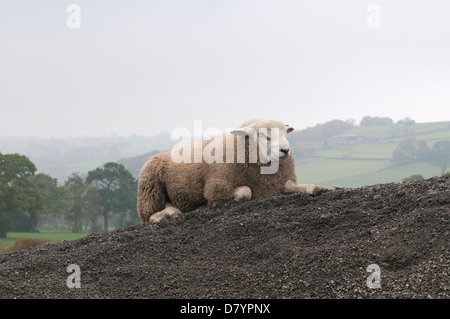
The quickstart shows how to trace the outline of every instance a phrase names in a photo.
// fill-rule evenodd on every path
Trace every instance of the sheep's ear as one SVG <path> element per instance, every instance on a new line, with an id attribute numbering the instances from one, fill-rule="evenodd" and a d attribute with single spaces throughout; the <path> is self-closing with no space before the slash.
<path id="1" fill-rule="evenodd" d="M 239 128 L 232 131 L 230 133 L 236 136 L 255 136 L 256 134 L 256 132 L 254 128 L 245 127 L 243 128 Z"/>
<path id="2" fill-rule="evenodd" d="M 245 129 L 241 128 L 237 128 L 239 129 L 236 129 L 230 132 L 232 134 L 236 136 L 242 136 L 246 135 Z"/>
<path id="3" fill-rule="evenodd" d="M 289 133 L 293 131 L 294 129 L 294 128 L 288 125 L 286 125 L 286 129 L 287 133 Z"/>

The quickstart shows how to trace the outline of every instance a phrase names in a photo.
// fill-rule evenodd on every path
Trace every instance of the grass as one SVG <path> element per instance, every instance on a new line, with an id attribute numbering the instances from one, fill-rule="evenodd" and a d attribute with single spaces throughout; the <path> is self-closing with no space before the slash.
<path id="1" fill-rule="evenodd" d="M 437 132 L 436 132 L 425 134 L 423 134 L 415 135 L 416 138 L 420 140 L 424 140 L 428 142 L 430 147 L 436 142 L 440 140 L 446 140 L 450 139 L 450 130 L 447 131 Z"/>
<path id="2" fill-rule="evenodd" d="M 12 247 L 15 243 L 21 239 L 29 239 L 44 240 L 50 243 L 55 243 L 59 241 L 79 239 L 88 235 L 88 233 L 81 233 L 59 232 L 46 232 L 36 233 L 14 232 L 7 232 L 7 238 L 0 240 L 0 252 L 4 251 Z"/>
<path id="3" fill-rule="evenodd" d="M 386 159 L 391 158 L 393 152 L 397 147 L 399 143 L 368 143 L 366 144 L 356 144 L 349 146 L 337 146 L 332 149 L 318 152 L 315 155 L 322 157 L 326 157 L 340 159 L 344 158 L 381 159 Z"/>
<path id="4" fill-rule="evenodd" d="M 328 180 L 326 183 L 327 187 L 350 187 L 354 188 L 369 185 L 388 183 L 400 181 L 405 178 L 415 174 L 421 175 L 425 178 L 429 178 L 440 175 L 440 169 L 429 164 L 425 163 L 414 163 L 401 166 L 396 166 L 380 171 L 372 172 L 364 174 L 335 179 L 336 180 Z"/>
<path id="5" fill-rule="evenodd" d="M 298 182 L 302 184 L 305 183 L 319 184 L 328 187 L 329 182 L 334 180 L 351 177 L 354 177 L 371 173 L 375 171 L 388 168 L 391 164 L 389 161 L 383 160 L 354 160 L 326 159 L 320 158 L 318 159 L 311 159 L 296 166 L 296 171 Z M 341 186 L 339 185 L 331 185 L 334 186 Z"/>
<path id="6" fill-rule="evenodd" d="M 399 181 L 414 174 L 419 174 L 426 178 L 440 175 L 440 169 L 427 163 L 421 162 L 412 163 L 400 166 L 394 165 L 387 160 L 348 160 L 325 158 L 313 159 L 297 164 L 296 169 L 297 178 L 299 183 L 307 183 L 318 184 L 328 188 L 339 187 L 358 187 Z"/>

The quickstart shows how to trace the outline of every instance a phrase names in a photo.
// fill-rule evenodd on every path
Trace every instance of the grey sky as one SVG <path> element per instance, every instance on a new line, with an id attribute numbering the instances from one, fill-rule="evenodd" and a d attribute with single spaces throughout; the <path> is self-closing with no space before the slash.
<path id="1" fill-rule="evenodd" d="M 83 135 L 150 135 L 180 127 L 193 128 L 194 119 L 202 119 L 204 128 L 212 126 L 222 129 L 233 127 L 250 118 L 261 117 L 282 120 L 299 129 L 336 118 L 360 120 L 363 115 L 389 116 L 396 120 L 408 116 L 419 122 L 450 120 L 450 0 L 400 0 L 378 1 L 348 0 L 294 1 L 276 0 L 244 0 L 84 1 L 25 1 L 1 0 L 0 5 L 0 135 L 56 137 Z M 66 8 L 72 2 L 81 7 L 81 29 L 68 29 Z M 367 27 L 367 6 L 376 3 L 381 10 L 381 29 L 372 29 Z"/>

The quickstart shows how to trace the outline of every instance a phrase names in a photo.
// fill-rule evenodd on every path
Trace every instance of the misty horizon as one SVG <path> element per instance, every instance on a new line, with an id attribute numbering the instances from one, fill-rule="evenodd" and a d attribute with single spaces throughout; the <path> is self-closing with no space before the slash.
<path id="1" fill-rule="evenodd" d="M 174 130 L 181 128 L 185 128 L 192 132 L 192 137 L 196 138 L 199 137 L 205 137 L 204 131 L 210 128 L 218 129 L 223 130 L 223 134 L 229 129 L 237 128 L 239 125 L 235 127 L 227 127 L 224 129 L 212 126 L 207 127 L 203 127 L 202 131 L 202 135 L 198 136 L 199 135 L 194 134 L 194 120 L 190 126 L 180 127 L 176 128 L 172 131 L 163 131 L 148 135 L 136 135 L 138 134 L 121 135 L 114 133 L 98 135 L 80 135 L 54 136 L 20 135 L 0 135 L 0 138 L 15 139 L 13 138 L 22 139 L 53 139 L 57 140 L 72 139 L 91 139 L 114 138 L 129 138 L 133 137 L 138 138 L 154 138 L 160 136 L 166 137 L 171 135 Z M 305 127 L 298 128 L 294 126 L 294 131 L 300 131 L 320 125 L 335 120 L 345 121 L 354 120 L 355 122 L 355 126 L 358 128 L 360 121 L 351 118 L 347 119 L 340 119 L 336 118 L 329 121 L 317 123 L 313 125 Z M 449 122 L 447 120 L 431 121 L 422 122 L 412 118 L 406 116 L 397 120 L 392 118 L 394 124 L 400 121 L 407 119 L 413 120 L 416 124 L 439 123 Z M 384 116 L 373 116 L 374 117 L 390 118 L 389 116 Z M 207 138 L 210 135 L 206 135 Z M 368 115 L 367 116 L 373 117 Z"/>

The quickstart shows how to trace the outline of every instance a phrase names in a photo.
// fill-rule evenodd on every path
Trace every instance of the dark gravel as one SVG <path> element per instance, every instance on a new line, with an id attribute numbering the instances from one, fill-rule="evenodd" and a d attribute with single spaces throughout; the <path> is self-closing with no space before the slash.
<path id="1" fill-rule="evenodd" d="M 78 240 L 45 245 L 14 253 L 0 255 L 0 298 L 300 298 L 450 298 L 450 178 L 442 177 L 411 183 L 378 185 L 356 189 L 336 189 L 316 197 L 299 194 L 275 197 L 240 203 L 230 202 L 216 208 L 203 208 L 182 214 L 178 219 L 164 221 L 156 225 L 140 225 L 104 234 L 94 234 Z M 381 267 L 381 288 L 371 289 L 366 286 L 367 268 L 372 263 Z M 66 281 L 69 275 L 66 271 L 69 264 L 79 264 L 81 271 L 81 288 L 67 288 Z"/>

